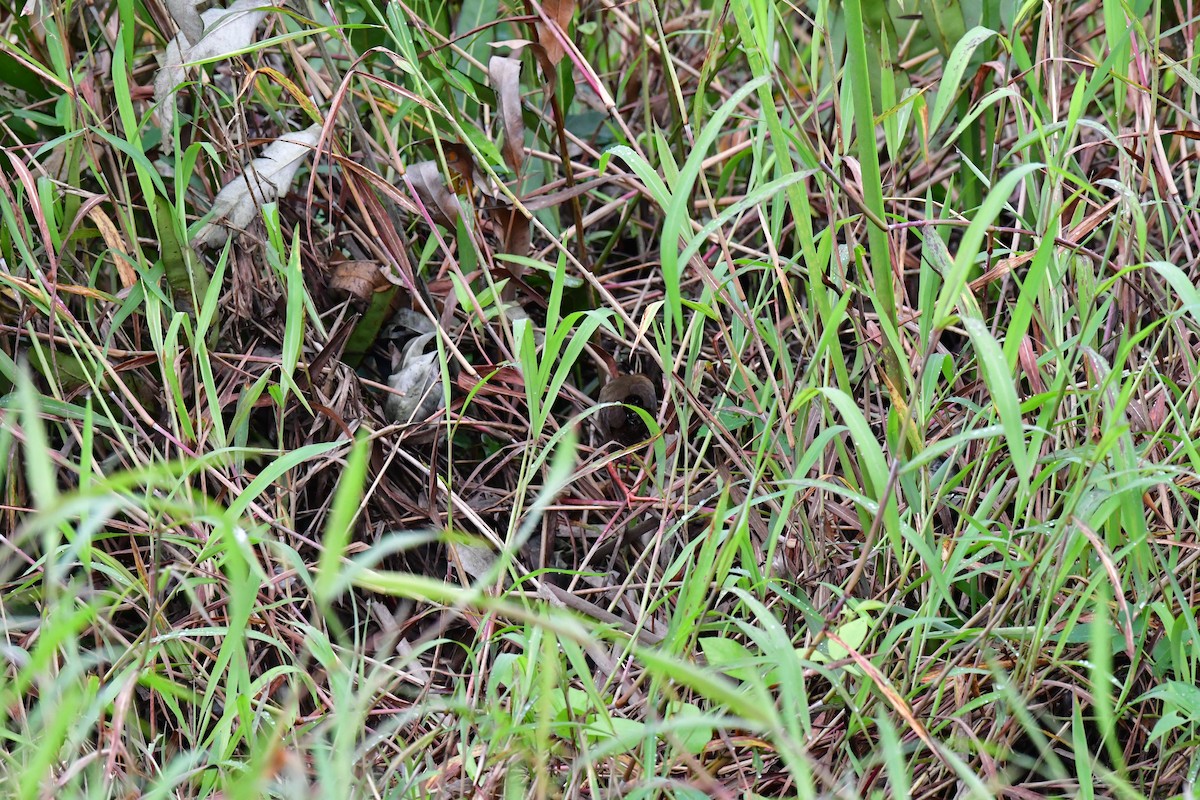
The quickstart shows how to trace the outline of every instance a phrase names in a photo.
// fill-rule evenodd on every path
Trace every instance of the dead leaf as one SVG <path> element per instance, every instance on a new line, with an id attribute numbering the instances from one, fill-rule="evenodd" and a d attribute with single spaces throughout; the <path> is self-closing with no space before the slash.
<path id="1" fill-rule="evenodd" d="M 463 372 L 456 377 L 456 385 L 464 392 L 479 397 L 497 396 L 518 400 L 525 399 L 524 379 L 519 370 L 509 366 L 494 364 L 477 365 L 478 375 L 472 376 Z M 480 375 L 488 375 L 481 379 Z"/>
<path id="2" fill-rule="evenodd" d="M 421 161 L 406 167 L 405 176 L 415 191 L 418 198 L 434 222 L 451 228 L 455 226 L 460 210 L 457 198 L 446 185 L 437 162 L 433 161 Z"/>
<path id="3" fill-rule="evenodd" d="M 378 262 L 371 260 L 343 260 L 330 263 L 333 273 L 330 279 L 330 287 L 348 294 L 360 300 L 368 301 L 376 290 L 382 286 L 390 284 L 380 270 Z"/>
<path id="4" fill-rule="evenodd" d="M 395 422 L 406 423 L 425 420 L 444 406 L 441 369 L 436 342 L 436 331 L 417 336 L 405 346 L 399 371 L 389 377 L 388 384 L 395 391 L 388 394 L 384 407 L 387 417 Z"/>
<path id="5" fill-rule="evenodd" d="M 316 124 L 304 130 L 281 136 L 265 149 L 261 157 L 255 159 L 237 176 L 226 184 L 214 199 L 211 219 L 194 237 L 193 244 L 197 246 L 218 246 L 225 243 L 233 232 L 240 232 L 254 219 L 262 205 L 272 202 L 281 194 L 286 194 L 300 166 L 311 153 L 320 140 L 322 125 Z"/>
<path id="6" fill-rule="evenodd" d="M 466 544 L 461 542 L 449 543 L 449 550 L 467 577 L 473 580 L 479 580 L 489 573 L 496 560 L 496 553 L 490 548 Z"/>
<path id="7" fill-rule="evenodd" d="M 518 209 L 508 208 L 494 208 L 489 212 L 497 227 L 502 239 L 502 252 L 520 256 L 528 256 L 531 246 L 530 219 Z M 511 265 L 510 270 L 516 271 L 515 265 Z"/>
<path id="8" fill-rule="evenodd" d="M 420 335 L 434 332 L 436 328 L 429 318 L 413 309 L 401 307 L 395 310 L 391 317 L 389 324 L 385 326 L 386 335 L 389 339 L 397 336 Z"/>
<path id="9" fill-rule="evenodd" d="M 541 0 L 542 15 L 535 23 L 539 41 L 550 64 L 555 67 L 562 59 L 565 53 L 564 47 L 552 25 L 556 26 L 563 39 L 569 38 L 569 28 L 576 6 L 575 0 Z"/>
<path id="10" fill-rule="evenodd" d="M 1166 420 L 1167 413 L 1166 392 L 1158 392 L 1149 411 L 1149 423 L 1152 430 L 1157 430 L 1162 427 Z"/>
<path id="11" fill-rule="evenodd" d="M 520 75 L 521 63 L 517 58 L 498 56 L 492 56 L 489 61 L 489 77 L 498 97 L 498 109 L 504 132 L 503 155 L 506 163 L 515 175 L 519 175 L 524 159 L 524 146 L 525 130 L 522 116 L 520 86 Z"/>
<path id="12" fill-rule="evenodd" d="M 541 194 L 532 194 L 523 198 L 521 202 L 525 209 L 531 212 L 554 207 L 575 197 L 582 195 L 614 180 L 613 176 L 608 175 L 558 191 Z"/>
<path id="13" fill-rule="evenodd" d="M 1029 381 L 1032 393 L 1036 395 L 1045 392 L 1046 388 L 1040 374 L 1037 362 L 1037 356 L 1030 336 L 1023 336 L 1018 349 L 1018 361 L 1024 374 Z"/>
<path id="14" fill-rule="evenodd" d="M 175 112 L 175 95 L 177 87 L 187 79 L 187 62 L 220 58 L 245 48 L 252 42 L 255 30 L 267 13 L 262 7 L 265 0 L 237 0 L 227 9 L 210 9 L 199 15 L 202 25 L 202 34 L 193 44 L 185 33 L 181 23 L 181 33 L 168 43 L 162 65 L 155 77 L 154 96 L 159 109 L 159 118 L 162 129 L 164 149 L 169 148 Z M 194 31 L 194 23 L 187 23 L 189 28 Z"/>
<path id="15" fill-rule="evenodd" d="M 196 9 L 197 0 L 165 0 L 165 4 L 169 13 L 188 43 L 196 43 L 203 37 L 204 25 L 201 15 Z"/>
<path id="16" fill-rule="evenodd" d="M 446 163 L 452 174 L 452 181 L 455 192 L 460 190 L 467 194 L 474 188 L 478 188 L 486 194 L 492 194 L 484 178 L 475 163 L 469 147 L 461 143 L 442 141 L 440 144 L 445 157 Z"/>
<path id="17" fill-rule="evenodd" d="M 137 275 L 127 257 L 129 251 L 122 236 L 112 221 L 97 204 L 88 210 L 88 215 L 93 221 L 101 235 L 106 245 L 113 254 L 113 260 L 123 287 L 128 288 L 134 285 L 137 281 Z"/>

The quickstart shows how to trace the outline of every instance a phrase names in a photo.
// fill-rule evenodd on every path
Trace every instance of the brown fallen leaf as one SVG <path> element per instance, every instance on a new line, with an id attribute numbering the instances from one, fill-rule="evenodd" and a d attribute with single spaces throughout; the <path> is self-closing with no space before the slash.
<path id="1" fill-rule="evenodd" d="M 122 236 L 111 219 L 104 212 L 98 205 L 90 208 L 87 212 L 99 231 L 106 245 L 112 253 L 113 260 L 123 287 L 128 289 L 137 282 L 137 276 L 129 260 L 123 257 L 127 255 L 129 251 Z"/>
<path id="2" fill-rule="evenodd" d="M 446 163 L 452 174 L 452 186 L 456 192 L 469 194 L 473 189 L 477 188 L 485 194 L 491 194 L 486 181 L 483 177 L 481 171 L 475 163 L 469 147 L 461 143 L 449 141 L 441 141 L 441 147 L 445 157 Z"/>
<path id="3" fill-rule="evenodd" d="M 576 6 L 575 0 L 544 0 L 540 3 L 542 12 L 535 24 L 539 42 L 543 49 L 550 64 L 556 66 L 562 59 L 565 53 L 564 47 L 552 25 L 558 27 L 558 32 L 564 39 L 569 38 L 569 28 Z"/>
<path id="4" fill-rule="evenodd" d="M 460 211 L 460 207 L 454 194 L 447 185 L 436 161 L 428 160 L 409 165 L 404 174 L 415 191 L 419 200 L 434 222 L 450 228 L 455 227 Z"/>
<path id="5" fill-rule="evenodd" d="M 524 147 L 525 129 L 522 116 L 520 86 L 519 82 L 521 63 L 516 57 L 492 56 L 489 61 L 489 78 L 497 94 L 499 112 L 504 134 L 504 139 L 502 152 L 506 163 L 515 175 L 519 175 L 524 159 Z"/>
<path id="6" fill-rule="evenodd" d="M 388 283 L 377 262 L 373 260 L 344 260 L 330 263 L 332 274 L 330 278 L 330 288 L 344 292 L 360 300 L 369 301 L 373 293 L 381 286 Z"/>
<path id="7" fill-rule="evenodd" d="M 524 213 L 514 208 L 497 207 L 488 212 L 499 230 L 502 240 L 502 252 L 520 256 L 528 256 L 531 248 L 531 239 L 530 220 Z M 515 264 L 509 267 L 511 271 L 516 268 Z"/>

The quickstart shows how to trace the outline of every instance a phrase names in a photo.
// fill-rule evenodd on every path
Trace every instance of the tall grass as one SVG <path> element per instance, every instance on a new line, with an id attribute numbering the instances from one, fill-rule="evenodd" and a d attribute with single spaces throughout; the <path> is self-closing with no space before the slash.
<path id="1" fill-rule="evenodd" d="M 1197 774 L 1197 402 L 1197 14 L 1188 3 L 696 3 L 296 2 L 269 8 L 244 42 L 194 51 L 171 100 L 153 87 L 175 34 L 195 23 L 176 3 L 125 1 L 0 6 L 0 468 L 4 557 L 0 558 L 0 783 L 16 797 L 1190 797 Z M 650 375 L 661 405 L 627 412 L 646 424 L 648 441 L 626 449 L 598 436 L 596 396 L 616 372 Z M 318 123 L 295 180 L 262 189 L 263 146 Z M 210 247 L 214 196 L 240 182 L 261 208 Z M 396 421 L 384 410 L 399 401 L 422 411 Z"/>

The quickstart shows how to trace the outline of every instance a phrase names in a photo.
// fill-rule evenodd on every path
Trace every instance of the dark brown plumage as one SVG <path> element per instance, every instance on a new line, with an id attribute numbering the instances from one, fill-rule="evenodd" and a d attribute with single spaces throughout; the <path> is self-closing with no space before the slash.
<path id="1" fill-rule="evenodd" d="M 599 404 L 619 403 L 644 409 L 652 415 L 657 412 L 658 404 L 657 394 L 653 383 L 644 374 L 634 373 L 619 376 L 604 385 L 599 392 Z M 613 440 L 625 446 L 630 446 L 648 438 L 649 432 L 642 418 L 633 409 L 620 406 L 610 406 L 600 410 L 597 415 L 597 423 L 601 433 L 606 440 Z"/>

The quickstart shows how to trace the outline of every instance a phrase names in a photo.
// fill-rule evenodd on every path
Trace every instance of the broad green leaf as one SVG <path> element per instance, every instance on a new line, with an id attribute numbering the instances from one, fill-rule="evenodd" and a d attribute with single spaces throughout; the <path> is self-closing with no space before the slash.
<path id="1" fill-rule="evenodd" d="M 944 121 L 958 94 L 963 75 L 976 48 L 997 33 L 992 30 L 981 27 L 975 27 L 960 39 L 945 64 L 930 119 L 931 131 L 936 132 Z"/>
<path id="2" fill-rule="evenodd" d="M 1012 377 L 999 345 L 981 320 L 964 317 L 961 322 L 972 342 L 981 376 L 996 407 L 1005 436 L 1005 441 L 1017 475 L 1023 487 L 1028 487 L 1033 465 L 1024 440 L 1024 430 L 1019 403 Z"/>

